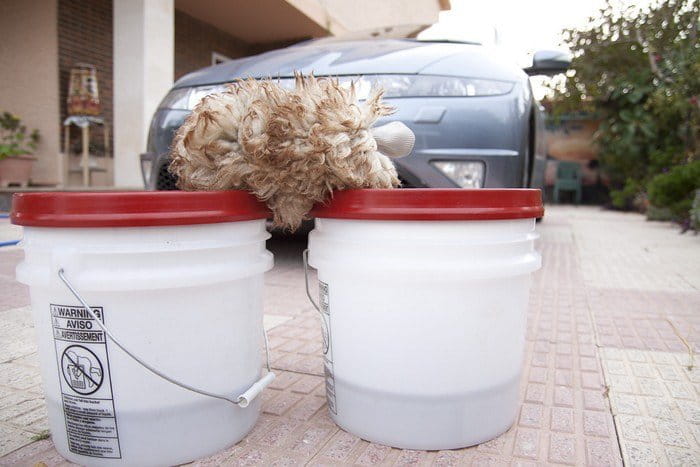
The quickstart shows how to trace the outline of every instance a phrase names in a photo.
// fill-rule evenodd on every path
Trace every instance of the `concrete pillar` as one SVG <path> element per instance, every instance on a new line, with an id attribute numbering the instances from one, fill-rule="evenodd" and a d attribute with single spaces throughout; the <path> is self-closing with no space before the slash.
<path id="1" fill-rule="evenodd" d="M 149 124 L 157 105 L 172 86 L 174 70 L 174 0 L 120 0 L 113 3 L 114 39 L 114 73 L 113 77 L 114 109 L 114 170 L 116 187 L 133 188 L 143 188 L 139 154 L 145 151 Z"/>

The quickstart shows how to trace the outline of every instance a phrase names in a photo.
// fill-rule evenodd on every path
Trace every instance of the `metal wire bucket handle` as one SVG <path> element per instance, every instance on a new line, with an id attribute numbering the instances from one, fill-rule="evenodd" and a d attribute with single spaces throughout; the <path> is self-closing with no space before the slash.
<path id="1" fill-rule="evenodd" d="M 309 286 L 308 271 L 309 268 L 308 263 L 308 258 L 309 250 L 308 248 L 303 251 L 302 255 L 303 261 L 304 273 L 306 293 L 309 300 L 315 309 L 321 314 L 323 314 L 319 306 L 315 301 L 312 296 L 310 292 Z"/>
<path id="2" fill-rule="evenodd" d="M 214 393 L 189 385 L 163 373 L 126 348 L 109 330 L 95 314 L 87 302 L 79 293 L 66 277 L 64 269 L 60 268 L 58 271 L 58 276 L 74 296 L 82 305 L 90 316 L 117 347 L 139 364 L 157 376 L 175 385 L 192 392 L 202 395 L 230 402 L 242 408 L 248 407 L 251 402 L 275 379 L 275 375 L 271 370 L 267 336 L 263 327 L 263 332 L 265 348 L 267 373 L 253 384 L 250 388 L 240 395 L 232 396 Z"/>
<path id="3" fill-rule="evenodd" d="M 315 309 L 321 316 L 321 322 L 323 330 L 325 336 L 329 335 L 328 325 L 327 324 L 324 313 L 320 307 L 314 299 L 311 293 L 309 288 L 308 269 L 309 269 L 308 260 L 309 249 L 307 248 L 302 253 L 304 272 L 305 283 L 306 293 L 309 300 Z"/>

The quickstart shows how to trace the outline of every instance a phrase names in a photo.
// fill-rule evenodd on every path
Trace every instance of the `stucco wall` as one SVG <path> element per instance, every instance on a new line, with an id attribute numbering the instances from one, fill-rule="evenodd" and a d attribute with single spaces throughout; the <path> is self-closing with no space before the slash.
<path id="1" fill-rule="evenodd" d="M 0 5 L 0 110 L 8 110 L 21 117 L 29 128 L 39 128 L 42 138 L 36 154 L 37 160 L 32 171 L 32 184 L 54 184 L 60 182 L 59 127 L 59 98 L 57 20 L 57 0 L 44 0 L 40 2 L 21 0 L 1 0 Z"/>
<path id="2" fill-rule="evenodd" d="M 333 33 L 338 36 L 361 37 L 405 37 L 437 22 L 441 6 L 439 0 L 385 0 L 381 1 L 371 0 L 357 0 L 353 1 L 341 0 L 318 0 L 332 18 L 336 20 L 344 30 Z"/>

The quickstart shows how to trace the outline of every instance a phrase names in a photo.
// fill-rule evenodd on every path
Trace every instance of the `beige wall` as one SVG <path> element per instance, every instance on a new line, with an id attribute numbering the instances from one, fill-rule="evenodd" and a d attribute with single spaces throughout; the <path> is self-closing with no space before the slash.
<path id="1" fill-rule="evenodd" d="M 175 0 L 176 9 L 250 44 L 260 45 L 328 36 L 356 37 L 360 38 L 379 37 L 407 37 L 437 22 L 439 10 L 450 9 L 450 0 Z"/>
<path id="2" fill-rule="evenodd" d="M 22 0 L 0 0 L 0 110 L 7 110 L 21 117 L 29 128 L 39 128 L 42 138 L 36 154 L 38 160 L 34 165 L 32 176 L 32 184 L 51 184 L 60 183 L 59 127 L 58 52 L 57 21 L 57 0 L 32 1 Z"/>
<path id="3" fill-rule="evenodd" d="M 342 37 L 405 37 L 423 29 L 437 22 L 441 5 L 438 0 L 357 0 L 353 1 L 341 0 L 317 0 L 324 6 L 330 16 L 336 19 L 345 31 L 331 32 L 335 35 Z"/>

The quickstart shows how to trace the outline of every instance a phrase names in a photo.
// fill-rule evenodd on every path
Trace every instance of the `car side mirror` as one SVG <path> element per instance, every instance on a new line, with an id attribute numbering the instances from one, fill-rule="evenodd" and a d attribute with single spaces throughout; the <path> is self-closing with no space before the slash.
<path id="1" fill-rule="evenodd" d="M 523 69 L 529 76 L 540 75 L 553 76 L 557 74 L 565 72 L 569 67 L 571 63 L 571 58 L 569 54 L 565 52 L 549 50 L 540 50 L 535 53 L 533 59 L 533 65 Z"/>

